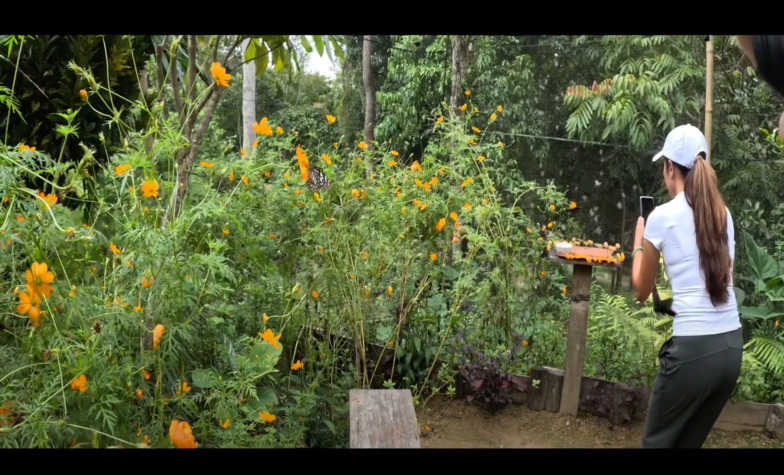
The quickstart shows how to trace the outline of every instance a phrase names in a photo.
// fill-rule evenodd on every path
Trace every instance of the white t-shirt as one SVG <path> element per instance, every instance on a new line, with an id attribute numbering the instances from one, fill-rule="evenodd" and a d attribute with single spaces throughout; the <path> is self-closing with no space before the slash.
<path id="1" fill-rule="evenodd" d="M 643 236 L 662 253 L 665 270 L 669 279 L 673 296 L 672 308 L 676 315 L 673 321 L 673 336 L 702 335 L 718 334 L 735 330 L 741 327 L 732 281 L 730 283 L 727 302 L 715 308 L 710 299 L 700 265 L 695 229 L 693 211 L 687 202 L 683 191 L 670 201 L 655 208 L 649 215 Z M 728 248 L 734 265 L 735 247 L 733 219 L 727 209 Z"/>

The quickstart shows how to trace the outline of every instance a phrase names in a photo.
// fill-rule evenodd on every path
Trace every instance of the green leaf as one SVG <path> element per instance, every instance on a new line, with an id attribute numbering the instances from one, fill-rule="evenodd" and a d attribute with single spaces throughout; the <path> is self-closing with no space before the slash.
<path id="1" fill-rule="evenodd" d="M 333 435 L 336 435 L 336 430 L 332 422 L 328 420 L 324 419 L 323 421 L 324 423 Z"/>
<path id="2" fill-rule="evenodd" d="M 284 64 L 282 56 L 278 48 L 275 52 L 276 59 L 275 64 L 275 68 L 277 72 L 282 72 L 284 69 Z"/>
<path id="3" fill-rule="evenodd" d="M 321 55 L 322 57 L 324 50 L 324 43 L 323 38 L 319 35 L 314 35 L 313 37 L 315 44 L 316 49 L 320 57 Z"/>
<path id="4" fill-rule="evenodd" d="M 745 292 L 741 289 L 737 287 L 733 287 L 738 308 L 740 308 L 745 300 Z"/>
<path id="5" fill-rule="evenodd" d="M 780 311 L 776 311 L 767 305 L 759 305 L 761 306 L 747 307 L 740 307 L 740 313 L 742 318 L 747 319 L 757 319 L 766 320 L 780 316 L 784 316 L 784 312 Z"/>
<path id="6" fill-rule="evenodd" d="M 257 40 L 252 38 L 249 42 L 248 46 L 245 51 L 244 58 L 245 62 L 254 60 L 257 53 Z"/>
<path id="7" fill-rule="evenodd" d="M 216 386 L 219 382 L 222 376 L 213 368 L 208 369 L 197 369 L 193 371 L 192 376 L 193 386 L 201 388 L 210 388 Z"/>
<path id="8" fill-rule="evenodd" d="M 221 317 L 214 316 L 209 318 L 209 321 L 217 325 L 221 323 L 223 323 L 226 321 Z"/>
<path id="9" fill-rule="evenodd" d="M 745 236 L 746 251 L 750 265 L 755 276 L 759 279 L 765 280 L 776 276 L 778 269 L 778 263 L 770 256 L 766 250 L 758 246 L 750 234 L 744 232 Z"/>
<path id="10" fill-rule="evenodd" d="M 258 402 L 266 407 L 264 410 L 269 407 L 276 405 L 278 403 L 278 399 L 273 389 L 269 387 L 265 387 L 258 389 L 257 394 Z"/>
<path id="11" fill-rule="evenodd" d="M 329 35 L 329 39 L 336 54 L 341 60 L 344 60 L 341 47 L 336 39 L 333 35 Z"/>
<path id="12" fill-rule="evenodd" d="M 306 52 L 310 53 L 314 50 L 313 49 L 310 43 L 305 35 L 301 35 L 301 43 Z"/>

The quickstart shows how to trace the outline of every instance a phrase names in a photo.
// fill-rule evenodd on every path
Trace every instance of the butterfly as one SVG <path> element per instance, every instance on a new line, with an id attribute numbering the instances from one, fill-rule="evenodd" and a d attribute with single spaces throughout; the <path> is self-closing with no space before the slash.
<path id="1" fill-rule="evenodd" d="M 308 171 L 308 178 L 307 182 L 308 186 L 311 191 L 326 190 L 330 188 L 332 184 L 324 173 L 320 168 L 313 166 Z"/>

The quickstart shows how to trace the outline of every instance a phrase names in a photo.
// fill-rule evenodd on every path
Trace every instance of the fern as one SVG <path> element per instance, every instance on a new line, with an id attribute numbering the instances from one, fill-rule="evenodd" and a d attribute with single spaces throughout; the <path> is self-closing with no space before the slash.
<path id="1" fill-rule="evenodd" d="M 766 336 L 757 336 L 750 339 L 743 348 L 750 349 L 755 358 L 769 371 L 776 377 L 784 377 L 784 343 L 777 338 Z"/>

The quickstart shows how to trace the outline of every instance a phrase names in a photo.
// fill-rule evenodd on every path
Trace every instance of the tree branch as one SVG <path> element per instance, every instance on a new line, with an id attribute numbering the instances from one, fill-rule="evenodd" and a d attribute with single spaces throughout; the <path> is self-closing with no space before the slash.
<path id="1" fill-rule="evenodd" d="M 180 117 L 180 124 L 184 124 L 184 116 L 182 99 L 180 95 L 177 70 L 176 66 L 179 47 L 179 39 L 174 42 L 174 47 L 171 53 L 169 69 L 170 79 L 174 101 L 175 109 Z"/>
<path id="2" fill-rule="evenodd" d="M 197 73 L 196 66 L 197 39 L 195 35 L 190 35 L 188 43 L 189 63 L 188 64 L 188 82 L 187 95 L 191 104 L 195 104 L 196 94 L 196 90 L 195 86 Z"/>

